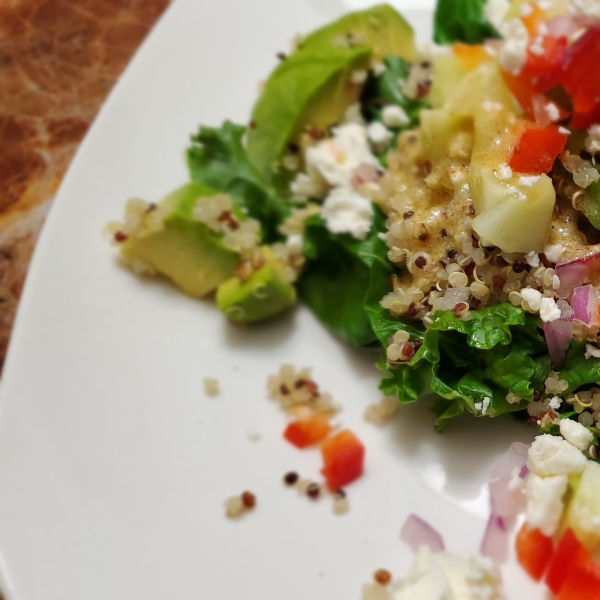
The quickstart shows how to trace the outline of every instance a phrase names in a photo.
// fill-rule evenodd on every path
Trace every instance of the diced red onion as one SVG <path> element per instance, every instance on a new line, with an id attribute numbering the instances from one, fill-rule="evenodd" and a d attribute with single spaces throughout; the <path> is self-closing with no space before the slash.
<path id="1" fill-rule="evenodd" d="M 537 94 L 532 97 L 532 106 L 534 113 L 536 123 L 542 126 L 546 126 L 552 123 L 549 112 L 546 107 L 550 101 L 542 94 Z"/>
<path id="2" fill-rule="evenodd" d="M 491 479 L 497 479 L 502 478 L 509 479 L 511 478 L 515 468 L 521 469 L 526 464 L 530 445 L 519 442 L 514 442 L 504 454 L 495 463 L 491 471 Z"/>
<path id="3" fill-rule="evenodd" d="M 600 27 L 600 19 L 590 16 L 581 16 L 577 17 L 574 17 L 573 20 L 577 28 L 596 28 Z"/>
<path id="4" fill-rule="evenodd" d="M 361 163 L 354 172 L 352 181 L 355 186 L 360 186 L 365 184 L 378 182 L 382 176 L 382 171 L 375 165 L 368 163 Z"/>
<path id="5" fill-rule="evenodd" d="M 564 16 L 560 16 L 549 20 L 547 24 L 548 31 L 548 35 L 554 38 L 558 38 L 565 37 L 570 38 L 579 28 L 576 22 L 570 17 Z"/>
<path id="6" fill-rule="evenodd" d="M 401 539 L 409 545 L 414 552 L 417 552 L 421 546 L 428 546 L 432 552 L 441 552 L 445 550 L 445 545 L 442 536 L 430 525 L 418 516 L 411 514 L 403 525 L 401 532 Z"/>
<path id="7" fill-rule="evenodd" d="M 560 286 L 558 290 L 558 296 L 561 298 L 566 298 L 570 296 L 576 286 L 577 287 L 583 285 L 588 277 L 589 269 L 587 262 L 583 260 L 564 264 L 557 265 L 556 270 L 556 274 L 560 281 Z"/>
<path id="8" fill-rule="evenodd" d="M 529 473 L 529 468 L 526 466 L 528 465 L 524 465 L 521 470 L 519 476 L 521 479 L 525 479 Z"/>
<path id="9" fill-rule="evenodd" d="M 508 556 L 508 547 L 509 537 L 507 528 L 503 518 L 492 513 L 488 522 L 482 542 L 480 551 L 483 556 L 486 556 L 498 562 L 505 562 Z"/>
<path id="10" fill-rule="evenodd" d="M 573 319 L 588 327 L 592 327 L 598 325 L 598 293 L 595 287 L 591 285 L 586 285 L 575 288 L 571 302 L 571 306 L 574 312 Z"/>
<path id="11" fill-rule="evenodd" d="M 573 337 L 574 329 L 574 324 L 572 320 L 565 320 L 561 319 L 548 323 L 544 323 L 544 333 L 550 357 L 552 362 L 555 367 L 560 367 L 563 363 L 566 351 L 570 344 Z"/>
<path id="12" fill-rule="evenodd" d="M 526 502 L 525 495 L 521 489 L 511 489 L 510 484 L 512 479 L 504 478 L 494 480 L 489 483 L 490 499 L 492 507 L 492 513 L 505 519 L 512 518 L 525 510 Z"/>

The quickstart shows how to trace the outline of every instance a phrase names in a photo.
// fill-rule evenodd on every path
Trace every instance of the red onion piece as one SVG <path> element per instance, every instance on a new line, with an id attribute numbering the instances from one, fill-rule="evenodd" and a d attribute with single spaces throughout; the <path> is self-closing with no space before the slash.
<path id="1" fill-rule="evenodd" d="M 522 469 L 522 467 L 526 465 L 530 445 L 519 442 L 514 442 L 504 454 L 497 460 L 492 468 L 490 476 L 492 480 L 502 478 L 509 479 L 511 478 L 515 468 Z"/>
<path id="2" fill-rule="evenodd" d="M 571 302 L 571 306 L 574 312 L 574 320 L 579 322 L 588 327 L 596 326 L 598 323 L 598 293 L 595 287 L 590 285 L 574 288 L 573 296 Z"/>
<path id="3" fill-rule="evenodd" d="M 403 541 L 409 545 L 415 553 L 422 546 L 428 546 L 433 553 L 445 551 L 445 545 L 442 536 L 430 525 L 418 516 L 411 514 L 403 525 L 400 536 Z"/>
<path id="4" fill-rule="evenodd" d="M 569 38 L 580 28 L 574 20 L 573 18 L 565 16 L 560 16 L 547 21 L 548 35 L 554 38 L 566 37 Z"/>
<path id="5" fill-rule="evenodd" d="M 578 287 L 584 284 L 589 274 L 589 267 L 586 261 L 583 260 L 565 264 L 557 265 L 556 270 L 556 274 L 560 280 L 560 286 L 558 290 L 559 297 L 566 298 L 570 296 L 576 286 Z"/>
<path id="6" fill-rule="evenodd" d="M 544 323 L 544 333 L 548 347 L 548 353 L 552 362 L 555 367 L 560 367 L 565 359 L 565 354 L 573 337 L 574 324 L 573 323 L 573 309 L 563 300 L 559 300 L 557 303 L 561 311 L 561 318 L 551 323 Z"/>
<path id="7" fill-rule="evenodd" d="M 507 528 L 503 518 L 492 513 L 488 522 L 482 542 L 480 551 L 483 556 L 486 556 L 498 562 L 505 562 L 508 556 L 508 547 L 509 537 Z"/>
<path id="8" fill-rule="evenodd" d="M 537 94 L 532 97 L 532 106 L 534 113 L 536 123 L 542 126 L 546 126 L 552 123 L 549 112 L 546 107 L 551 101 L 546 98 L 543 94 Z"/>
<path id="9" fill-rule="evenodd" d="M 382 172 L 379 166 L 368 163 L 361 163 L 354 172 L 352 182 L 356 186 L 360 186 L 365 184 L 378 182 L 382 176 Z"/>
<path id="10" fill-rule="evenodd" d="M 509 519 L 519 514 L 525 510 L 526 504 L 526 499 L 522 489 L 511 489 L 510 484 L 511 480 L 506 478 L 494 479 L 489 483 L 490 499 L 492 507 L 492 513 L 504 519 Z"/>

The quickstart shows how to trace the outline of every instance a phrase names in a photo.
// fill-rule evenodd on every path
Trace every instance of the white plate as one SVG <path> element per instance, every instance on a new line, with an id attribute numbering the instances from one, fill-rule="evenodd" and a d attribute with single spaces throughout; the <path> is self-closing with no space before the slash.
<path id="1" fill-rule="evenodd" d="M 245 330 L 228 326 L 211 303 L 190 300 L 160 281 L 142 281 L 119 267 L 100 232 L 105 222 L 122 214 L 124 200 L 135 194 L 154 201 L 187 179 L 182 154 L 190 134 L 199 123 L 217 124 L 227 117 L 244 123 L 257 93 L 257 82 L 273 68 L 275 51 L 286 50 L 290 37 L 367 3 L 360 0 L 254 0 L 176 0 L 111 96 L 71 167 L 44 231 L 32 265 L 4 375 L 0 427 L 0 546 L 8 598 L 22 600 L 162 600 L 167 597 L 209 600 L 317 600 L 358 599 L 360 587 L 377 567 L 404 574 L 413 558 L 398 536 L 401 525 L 410 512 L 416 512 L 441 530 L 450 549 L 478 550 L 488 511 L 484 485 L 492 462 L 512 441 L 530 439 L 532 432 L 510 420 L 457 420 L 443 436 L 434 434 L 432 416 L 424 405 L 403 408 L 396 422 L 380 431 L 362 421 L 363 407 L 379 398 L 372 355 L 347 348 L 330 336 L 303 307 L 267 325 Z M 299 452 L 281 440 L 284 417 L 266 395 L 265 380 L 283 362 L 314 367 L 315 379 L 343 405 L 342 422 L 356 431 L 367 446 L 366 476 L 348 489 L 352 508 L 348 516 L 334 517 L 329 498 L 313 504 L 282 485 L 282 474 L 293 469 L 308 477 L 318 477 L 319 452 Z M 223 518 L 223 499 L 246 488 L 258 494 L 258 508 L 238 523 Z M 514 564 L 504 568 L 510 597 L 542 597 Z M 207 375 L 220 378 L 223 391 L 216 400 L 205 397 L 201 380 Z M 423 38 L 430 33 L 429 14 L 409 13 Z M 264 438 L 253 444 L 246 433 L 256 429 Z"/>

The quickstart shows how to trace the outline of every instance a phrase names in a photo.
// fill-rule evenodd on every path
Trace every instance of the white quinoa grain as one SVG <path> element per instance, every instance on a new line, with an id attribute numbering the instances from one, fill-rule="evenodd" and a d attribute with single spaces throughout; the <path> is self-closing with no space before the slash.
<path id="1" fill-rule="evenodd" d="M 226 516 L 231 519 L 236 519 L 242 516 L 245 511 L 244 504 L 240 496 L 231 496 L 226 500 L 224 504 L 226 511 Z"/>
<path id="2" fill-rule="evenodd" d="M 208 378 L 204 378 L 204 390 L 207 396 L 214 396 L 218 395 L 220 391 L 219 386 L 219 380 L 211 377 L 206 377 Z"/>

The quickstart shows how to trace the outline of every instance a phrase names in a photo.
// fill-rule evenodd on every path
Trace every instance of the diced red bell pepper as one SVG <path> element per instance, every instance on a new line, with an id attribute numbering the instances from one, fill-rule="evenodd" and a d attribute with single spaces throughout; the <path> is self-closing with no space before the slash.
<path id="1" fill-rule="evenodd" d="M 344 430 L 322 443 L 321 449 L 324 465 L 322 472 L 331 491 L 337 491 L 360 477 L 363 471 L 365 447 L 351 430 Z"/>
<path id="2" fill-rule="evenodd" d="M 298 448 L 302 449 L 315 444 L 326 438 L 332 430 L 332 426 L 329 422 L 328 417 L 325 413 L 316 413 L 306 420 L 298 420 L 290 423 L 284 432 L 284 438 Z"/>
<path id="3" fill-rule="evenodd" d="M 556 158 L 564 149 L 568 138 L 568 134 L 560 132 L 557 126 L 552 125 L 540 127 L 528 122 L 515 148 L 509 165 L 515 172 L 538 175 L 550 172 Z"/>
<path id="4" fill-rule="evenodd" d="M 557 86 L 560 82 L 562 78 L 562 67 L 565 57 L 567 51 L 568 41 L 566 37 L 556 38 L 549 36 L 542 38 L 541 42 L 533 42 L 533 44 L 539 44 L 544 52 L 540 53 L 532 51 L 532 45 L 529 46 L 527 53 L 527 60 L 519 76 L 519 80 L 529 83 L 539 92 L 546 92 Z"/>
<path id="5" fill-rule="evenodd" d="M 572 126 L 579 128 L 585 128 L 597 122 L 600 116 L 600 27 L 596 26 L 588 29 L 567 51 L 563 62 L 561 83 L 567 92 L 571 95 L 573 103 L 573 115 Z"/>
<path id="6" fill-rule="evenodd" d="M 558 600 L 598 600 L 600 597 L 600 565 L 590 558 L 573 566 L 558 596 Z"/>
<path id="7" fill-rule="evenodd" d="M 555 551 L 547 571 L 545 582 L 554 594 L 559 594 L 571 572 L 575 565 L 583 563 L 591 559 L 588 552 L 575 535 L 572 529 L 568 529 L 561 539 Z"/>
<path id="8" fill-rule="evenodd" d="M 552 539 L 544 535 L 537 529 L 529 529 L 525 523 L 518 534 L 516 541 L 516 549 L 518 561 L 533 579 L 537 581 L 541 580 L 552 558 L 553 552 L 553 544 Z"/>

